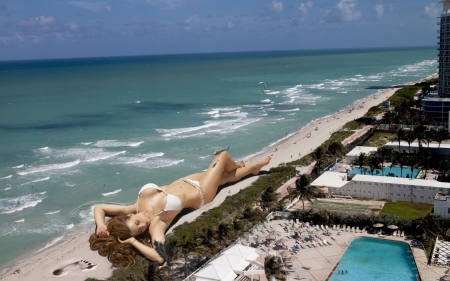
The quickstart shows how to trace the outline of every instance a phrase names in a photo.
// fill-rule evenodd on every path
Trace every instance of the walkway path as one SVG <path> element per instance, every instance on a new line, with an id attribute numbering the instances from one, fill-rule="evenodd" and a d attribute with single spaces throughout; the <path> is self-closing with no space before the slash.
<path id="1" fill-rule="evenodd" d="M 380 113 L 376 118 L 376 119 L 372 124 L 364 126 L 362 129 L 354 131 L 356 132 L 341 142 L 345 146 L 349 144 L 359 137 L 363 135 L 369 131 L 372 128 L 379 123 L 384 115 L 384 113 Z"/>

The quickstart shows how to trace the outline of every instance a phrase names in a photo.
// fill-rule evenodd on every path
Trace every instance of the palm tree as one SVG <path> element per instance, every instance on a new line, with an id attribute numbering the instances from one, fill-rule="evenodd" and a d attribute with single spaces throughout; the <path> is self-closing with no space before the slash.
<path id="1" fill-rule="evenodd" d="M 399 145 L 398 150 L 400 153 L 400 145 L 401 141 L 405 139 L 405 130 L 402 129 L 402 128 L 397 131 L 397 136 L 394 140 L 394 141 L 398 141 Z"/>
<path id="2" fill-rule="evenodd" d="M 415 135 L 414 131 L 407 131 L 409 132 L 405 132 L 405 135 L 404 140 L 408 143 L 409 149 L 409 151 L 407 152 L 411 153 L 410 148 L 411 143 L 416 139 L 416 135 Z"/>
<path id="3" fill-rule="evenodd" d="M 419 148 L 419 152 L 422 152 L 422 143 L 424 143 L 427 141 L 427 137 L 426 133 L 427 129 L 424 125 L 420 124 L 414 128 L 414 134 L 418 141 Z"/>
<path id="4" fill-rule="evenodd" d="M 359 166 L 360 170 L 360 173 L 364 172 L 362 167 L 367 164 L 367 155 L 364 153 L 360 153 L 354 160 L 353 162 L 354 164 Z"/>
<path id="5" fill-rule="evenodd" d="M 402 152 L 394 152 L 394 157 L 392 162 L 391 167 L 395 165 L 396 165 L 400 166 L 401 172 L 401 177 L 403 177 L 402 172 L 404 166 L 406 165 L 407 161 L 407 157 L 408 155 L 405 150 L 400 151 Z"/>
<path id="6" fill-rule="evenodd" d="M 341 156 L 345 149 L 341 142 L 335 142 L 337 141 L 333 142 L 328 146 L 328 152 L 335 156 Z"/>
<path id="7" fill-rule="evenodd" d="M 384 176 L 384 163 L 386 159 L 390 158 L 393 154 L 393 150 L 391 147 L 385 146 L 383 146 L 378 148 L 376 153 L 380 159 L 381 160 L 382 170 L 382 176 Z"/>
<path id="8" fill-rule="evenodd" d="M 321 167 L 321 162 L 326 159 L 326 152 L 322 146 L 318 146 L 312 153 L 312 155 L 313 157 L 316 162 L 319 172 Z"/>
<path id="9" fill-rule="evenodd" d="M 303 211 L 304 209 L 304 200 L 308 200 L 314 197 L 315 195 L 315 188 L 311 186 L 309 186 L 310 180 L 311 179 L 305 174 L 296 180 L 296 187 L 295 189 L 291 189 L 289 190 L 290 194 L 293 198 L 297 198 L 297 197 L 302 201 Z"/>
<path id="10" fill-rule="evenodd" d="M 432 142 L 435 138 L 437 131 L 435 129 L 431 129 L 425 132 L 426 136 L 426 139 L 425 137 L 427 144 L 428 149 L 429 151 L 429 146 L 430 142 Z"/>
<path id="11" fill-rule="evenodd" d="M 373 176 L 374 171 L 380 167 L 381 159 L 375 154 L 376 155 L 371 155 L 368 159 L 368 163 L 370 167 L 371 173 Z"/>
<path id="12" fill-rule="evenodd" d="M 272 209 L 277 206 L 278 202 L 278 193 L 276 193 L 273 187 L 270 187 L 266 188 L 261 196 L 261 203 L 260 201 L 261 206 L 264 210 L 268 211 Z"/>
<path id="13" fill-rule="evenodd" d="M 264 263 L 265 273 L 268 280 L 271 280 L 276 279 L 280 281 L 286 281 L 286 277 L 288 273 L 283 264 L 279 259 L 278 257 L 274 256 L 270 256 L 265 259 Z"/>
<path id="14" fill-rule="evenodd" d="M 449 131 L 445 129 L 440 129 L 436 131 L 436 134 L 434 140 L 439 143 L 438 148 L 437 154 L 439 154 L 440 144 L 444 141 L 450 139 Z"/>

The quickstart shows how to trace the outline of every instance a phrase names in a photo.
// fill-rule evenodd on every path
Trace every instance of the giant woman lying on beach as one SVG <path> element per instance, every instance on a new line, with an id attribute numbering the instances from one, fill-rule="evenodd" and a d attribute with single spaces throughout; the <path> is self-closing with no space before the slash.
<path id="1" fill-rule="evenodd" d="M 123 267 L 135 265 L 135 257 L 139 252 L 152 261 L 156 262 L 162 266 L 168 257 L 164 246 L 165 238 L 165 233 L 170 224 L 183 208 L 197 209 L 210 202 L 214 199 L 219 186 L 237 181 L 249 175 L 257 175 L 263 167 L 269 163 L 270 157 L 247 166 L 242 161 L 236 163 L 225 150 L 215 157 L 205 172 L 192 174 L 161 187 L 151 183 L 144 185 L 139 192 L 135 203 L 127 206 L 108 204 L 99 204 L 94 207 L 94 217 L 97 227 L 95 233 L 90 236 L 90 249 L 98 251 L 100 255 L 107 256 L 109 261 Z M 105 223 L 105 216 L 114 216 L 114 217 Z"/>

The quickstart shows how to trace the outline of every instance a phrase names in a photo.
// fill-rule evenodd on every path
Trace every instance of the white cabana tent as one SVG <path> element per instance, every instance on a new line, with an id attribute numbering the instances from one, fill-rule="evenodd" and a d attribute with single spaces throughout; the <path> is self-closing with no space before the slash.
<path id="1" fill-rule="evenodd" d="M 254 248 L 244 246 L 236 243 L 234 246 L 226 250 L 215 259 L 211 261 L 196 273 L 194 274 L 195 280 L 204 281 L 230 281 L 235 279 L 239 275 L 246 275 L 253 279 L 253 274 L 258 275 L 264 274 L 264 266 L 255 260 L 259 257 L 259 256 Z"/>

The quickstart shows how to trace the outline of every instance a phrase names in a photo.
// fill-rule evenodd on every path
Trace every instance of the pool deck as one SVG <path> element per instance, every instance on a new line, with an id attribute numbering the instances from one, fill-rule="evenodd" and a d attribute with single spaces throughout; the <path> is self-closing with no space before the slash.
<path id="1" fill-rule="evenodd" d="M 311 241 L 301 243 L 304 247 L 295 253 L 288 250 L 278 250 L 273 241 L 269 247 L 263 245 L 257 246 L 257 252 L 263 257 L 270 255 L 276 255 L 280 256 L 283 254 L 290 257 L 292 266 L 289 269 L 289 280 L 315 280 L 319 281 L 326 280 L 332 273 L 340 258 L 354 238 L 359 237 L 366 237 L 405 242 L 411 245 L 411 241 L 404 237 L 376 235 L 358 231 L 354 232 L 328 229 L 335 241 L 329 236 L 323 235 L 323 231 L 319 226 L 305 228 L 304 235 L 315 234 L 333 244 L 319 246 L 316 239 L 315 248 Z M 444 267 L 428 266 L 425 250 L 411 246 L 412 251 L 420 274 L 423 281 L 433 280 L 437 280 L 445 274 L 448 269 Z M 276 230 L 276 242 L 284 238 L 286 244 L 290 249 L 295 243 L 295 239 L 290 236 L 293 232 L 287 233 L 284 228 L 292 229 L 292 221 L 282 220 L 273 220 L 266 223 L 263 228 L 253 233 L 262 236 L 266 236 Z"/>

